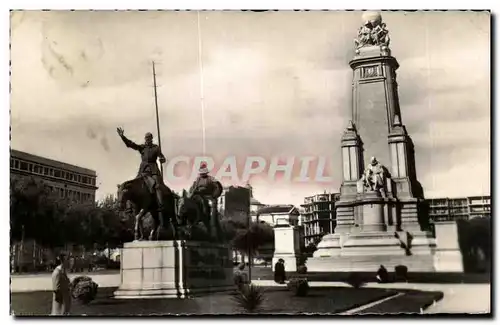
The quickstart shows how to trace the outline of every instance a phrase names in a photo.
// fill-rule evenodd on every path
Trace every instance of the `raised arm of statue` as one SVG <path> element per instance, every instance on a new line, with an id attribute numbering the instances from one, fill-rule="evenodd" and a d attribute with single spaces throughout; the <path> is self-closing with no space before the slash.
<path id="1" fill-rule="evenodd" d="M 125 131 L 121 128 L 117 128 L 117 131 L 120 137 L 127 147 L 138 151 L 142 150 L 142 146 L 137 144 L 134 142 L 125 137 L 124 132 Z"/>

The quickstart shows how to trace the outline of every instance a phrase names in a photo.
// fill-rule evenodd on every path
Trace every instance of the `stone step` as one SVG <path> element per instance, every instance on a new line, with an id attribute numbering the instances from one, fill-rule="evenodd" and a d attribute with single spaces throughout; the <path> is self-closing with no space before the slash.
<path id="1" fill-rule="evenodd" d="M 376 272 L 380 265 L 384 265 L 385 268 L 389 270 L 394 270 L 394 267 L 398 265 L 405 265 L 409 271 L 434 271 L 434 260 L 433 256 L 340 256 L 335 257 L 311 258 L 307 260 L 306 264 L 310 272 L 341 271 L 341 272 L 360 271 Z"/>

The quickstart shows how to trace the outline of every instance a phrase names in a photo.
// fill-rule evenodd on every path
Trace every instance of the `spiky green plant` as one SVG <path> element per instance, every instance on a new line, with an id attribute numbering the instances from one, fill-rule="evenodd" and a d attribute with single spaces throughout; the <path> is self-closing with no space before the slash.
<path id="1" fill-rule="evenodd" d="M 245 284 L 239 289 L 236 294 L 233 298 L 237 305 L 247 313 L 254 313 L 258 311 L 261 307 L 263 303 L 265 298 L 265 294 L 263 289 L 257 286 L 250 284 Z"/>

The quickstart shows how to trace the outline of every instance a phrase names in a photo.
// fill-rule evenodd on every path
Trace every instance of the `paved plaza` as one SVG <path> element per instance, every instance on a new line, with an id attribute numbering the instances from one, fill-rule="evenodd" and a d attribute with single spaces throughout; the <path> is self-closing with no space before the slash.
<path id="1" fill-rule="evenodd" d="M 390 283 L 386 284 L 368 283 L 364 287 L 370 288 L 405 289 L 428 291 L 441 291 L 444 295 L 443 299 L 437 302 L 424 311 L 424 313 L 489 313 L 491 310 L 491 287 L 490 283 L 468 284 L 463 283 L 451 284 L 421 283 Z M 11 291 L 15 293 L 41 291 L 50 291 L 51 287 L 51 278 L 49 274 L 43 274 L 39 275 L 17 275 L 11 276 Z M 107 273 L 105 274 L 90 274 L 93 280 L 98 284 L 100 288 L 112 288 L 120 286 L 120 273 Z M 342 282 L 328 281 L 315 281 L 310 283 L 310 287 L 350 287 Z M 270 287 L 281 286 L 270 280 L 254 280 L 253 283 L 260 286 Z M 70 274 L 71 279 L 82 274 Z"/>

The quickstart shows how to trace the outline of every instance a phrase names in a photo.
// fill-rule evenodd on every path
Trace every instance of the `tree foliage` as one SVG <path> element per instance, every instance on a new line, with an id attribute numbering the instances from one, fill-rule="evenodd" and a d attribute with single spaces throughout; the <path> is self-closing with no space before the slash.
<path id="1" fill-rule="evenodd" d="M 274 232 L 272 227 L 265 223 L 252 222 L 249 227 L 245 224 L 236 221 L 228 220 L 224 220 L 220 222 L 223 235 L 227 241 L 229 241 L 234 248 L 244 254 L 246 254 L 250 251 L 253 253 L 257 252 L 260 247 L 274 243 Z"/>
<path id="2" fill-rule="evenodd" d="M 464 266 L 466 271 L 478 271 L 484 267 L 479 265 L 482 258 L 479 257 L 480 251 L 484 254 L 483 258 L 487 264 L 491 260 L 492 250 L 491 221 L 490 217 L 480 217 L 467 220 L 458 220 L 457 222 L 460 248 L 464 258 Z"/>
<path id="3" fill-rule="evenodd" d="M 94 245 L 103 246 L 116 246 L 124 242 L 133 240 L 133 218 L 121 215 L 115 208 L 115 198 L 111 196 L 107 197 L 102 201 L 97 203 L 76 203 L 59 197 L 48 189 L 43 183 L 33 178 L 11 178 L 10 200 L 11 216 L 10 222 L 11 228 L 11 241 L 18 241 L 24 238 L 34 240 L 46 247 L 59 247 L 68 244 L 82 245 L 91 249 Z"/>

